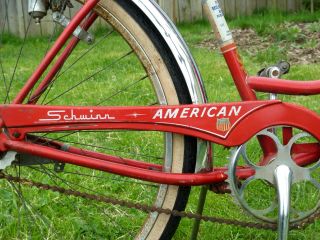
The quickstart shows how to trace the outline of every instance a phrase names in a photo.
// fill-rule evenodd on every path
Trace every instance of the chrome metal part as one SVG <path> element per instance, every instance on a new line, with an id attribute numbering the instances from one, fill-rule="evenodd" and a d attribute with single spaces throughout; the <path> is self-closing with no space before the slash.
<path id="1" fill-rule="evenodd" d="M 273 78 L 280 78 L 281 76 L 281 71 L 279 67 L 278 66 L 274 66 L 272 67 L 271 67 L 267 69 L 267 73 L 268 77 Z"/>
<path id="2" fill-rule="evenodd" d="M 49 1 L 47 0 L 28 0 L 28 11 L 29 15 L 33 17 L 34 18 L 36 23 L 39 24 L 42 18 L 47 15 L 47 11 L 49 7 Z"/>
<path id="3" fill-rule="evenodd" d="M 207 194 L 208 190 L 208 186 L 202 186 L 201 189 L 198 199 L 198 202 L 196 214 L 198 214 L 200 217 L 203 213 L 204 207 Z M 199 232 L 201 219 L 195 219 L 193 225 L 191 236 L 190 235 L 190 240 L 196 240 Z"/>
<path id="4" fill-rule="evenodd" d="M 196 164 L 195 173 L 204 172 L 210 171 L 212 168 L 212 160 L 208 158 L 211 157 L 209 153 L 208 152 L 210 148 L 213 148 L 213 146 L 209 146 L 211 142 L 207 142 L 200 139 L 198 139 L 197 150 L 197 157 Z"/>
<path id="5" fill-rule="evenodd" d="M 73 8 L 73 6 L 71 2 L 69 1 L 71 0 L 50 0 L 50 7 L 53 12 L 61 12 L 61 13 L 67 8 L 65 7 Z"/>
<path id="6" fill-rule="evenodd" d="M 84 199 L 93 200 L 99 202 L 122 206 L 124 207 L 137 209 L 137 210 L 153 214 L 169 214 L 175 216 L 215 223 L 232 225 L 240 227 L 271 230 L 276 230 L 275 224 L 266 223 L 250 222 L 246 222 L 242 220 L 221 218 L 204 215 L 195 214 L 190 212 L 186 212 L 161 208 L 140 203 L 136 203 L 129 201 L 116 198 L 108 197 L 104 195 L 95 195 L 64 188 L 57 186 L 50 185 L 39 182 L 35 182 L 30 180 L 12 176 L 13 175 L 7 175 L 0 171 L 0 179 L 6 179 L 7 181 L 14 182 L 21 184 L 27 187 L 36 188 L 40 190 L 46 190 L 62 194 L 60 195 L 79 197 Z M 309 224 L 313 223 L 320 218 L 320 209 L 318 209 L 315 214 L 299 224 L 295 223 L 290 225 L 290 229 L 303 229 Z"/>
<path id="7" fill-rule="evenodd" d="M 197 66 L 187 46 L 182 37 L 175 26 L 169 18 L 157 4 L 156 1 L 150 0 L 133 0 L 136 6 L 147 16 L 157 29 L 168 45 L 174 56 L 179 66 L 186 81 L 193 103 L 202 103 L 206 102 L 206 94 L 204 90 L 203 83 Z"/>
<path id="8" fill-rule="evenodd" d="M 79 39 L 84 41 L 88 44 L 92 44 L 94 43 L 94 39 L 93 35 L 83 29 L 79 26 L 78 26 L 73 33 L 73 35 Z M 70 18 L 69 20 L 66 16 L 59 12 L 53 12 L 52 17 L 54 22 L 58 23 L 59 24 L 64 28 L 68 26 L 70 22 Z"/>
<path id="9" fill-rule="evenodd" d="M 2 158 L 1 160 L 0 158 L 0 170 L 4 170 L 4 169 L 12 164 L 12 163 L 16 158 L 16 156 L 17 152 L 12 151 L 8 151 Z"/>
<path id="10" fill-rule="evenodd" d="M 272 67 L 271 67 L 267 69 L 267 73 L 268 77 L 272 78 L 277 79 L 281 77 L 281 71 L 279 67 L 278 66 L 274 66 Z M 270 93 L 270 100 L 276 100 L 277 98 L 277 94 L 273 93 Z"/>
<path id="11" fill-rule="evenodd" d="M 287 240 L 288 236 L 289 229 L 290 215 L 290 199 L 291 191 L 292 177 L 292 173 L 290 169 L 287 165 L 279 165 L 274 172 L 275 184 L 277 188 L 279 208 L 278 209 L 278 239 L 281 240 Z"/>
<path id="12" fill-rule="evenodd" d="M 204 85 L 199 71 L 197 66 L 186 44 L 181 35 L 177 29 L 174 24 L 161 8 L 157 5 L 156 1 L 150 0 L 132 0 L 135 4 L 149 19 L 154 25 L 168 45 L 175 58 L 175 59 L 178 64 L 186 82 L 193 103 L 198 104 L 207 102 L 207 97 L 204 89 Z M 205 168 L 210 163 L 206 163 L 207 160 L 209 160 L 207 156 L 208 148 L 210 147 L 208 143 L 204 141 L 199 139 L 198 144 L 197 167 L 198 171 Z M 203 150 L 207 148 L 207 152 Z"/>
<path id="13" fill-rule="evenodd" d="M 213 217 L 205 215 L 194 214 L 194 213 L 175 210 L 171 210 L 166 208 L 157 207 L 153 205 L 149 205 L 141 203 L 136 203 L 131 201 L 110 197 L 105 195 L 101 195 L 89 194 L 90 193 L 76 191 L 72 189 L 63 188 L 59 186 L 44 184 L 44 183 L 32 181 L 28 179 L 24 179 L 10 175 L 0 172 L 0 179 L 5 179 L 8 181 L 18 183 L 27 187 L 36 188 L 40 190 L 45 190 L 54 192 L 59 193 L 66 196 L 72 196 L 84 199 L 97 201 L 98 202 L 121 206 L 123 207 L 135 209 L 144 212 L 154 214 L 154 213 L 158 214 L 173 215 L 171 216 L 181 217 L 215 223 L 232 225 L 242 227 L 261 229 L 275 230 L 276 229 L 274 224 L 270 224 L 253 222 L 246 222 L 242 220 L 236 220 L 223 218 Z M 145 238 L 135 238 L 138 239 L 147 239 Z"/>
<path id="14" fill-rule="evenodd" d="M 288 225 L 287 220 L 291 223 L 295 223 L 303 221 L 314 214 L 320 206 L 320 186 L 319 179 L 313 176 L 320 167 L 320 159 L 315 163 L 310 166 L 299 166 L 293 159 L 292 152 L 297 143 L 302 143 L 307 144 L 311 141 L 315 143 L 320 142 L 309 134 L 298 129 L 293 129 L 293 132 L 301 132 L 292 136 L 289 142 L 285 145 L 281 143 L 281 138 L 267 128 L 256 135 L 263 136 L 273 141 L 277 150 L 274 154 L 270 156 L 267 162 L 261 162 L 261 156 L 256 156 L 257 162 L 251 160 L 252 155 L 248 156 L 247 151 L 247 146 L 243 145 L 236 149 L 231 158 L 228 171 L 228 180 L 232 193 L 239 204 L 248 212 L 252 215 L 264 221 L 276 223 L 279 216 L 279 221 L 281 230 L 280 234 L 284 237 L 280 239 L 285 239 L 285 232 Z M 237 179 L 237 167 L 241 160 L 241 165 L 245 164 L 249 170 L 252 170 L 252 175 L 244 180 Z M 255 190 L 250 196 L 250 185 L 256 183 L 266 188 L 260 189 L 261 197 L 257 195 Z M 313 203 L 308 207 L 301 209 L 297 201 L 301 198 L 302 202 L 309 198 L 313 198 Z M 295 195 L 291 195 L 291 202 L 293 201 L 295 205 L 290 206 L 289 202 L 290 198 L 290 186 L 295 187 Z M 279 134 L 282 128 L 287 126 L 278 126 L 279 128 L 275 128 Z M 265 202 L 259 207 L 257 203 Z M 290 209 L 290 218 L 287 216 Z M 254 152 L 259 152 L 257 148 Z M 267 192 L 263 196 L 263 191 Z M 277 215 L 277 209 L 279 209 L 278 216 Z M 262 197 L 270 197 L 265 199 Z"/>

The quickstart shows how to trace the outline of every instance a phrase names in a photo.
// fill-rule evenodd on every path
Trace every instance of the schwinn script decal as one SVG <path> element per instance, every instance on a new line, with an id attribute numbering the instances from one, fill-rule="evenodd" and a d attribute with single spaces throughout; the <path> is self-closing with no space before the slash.
<path id="1" fill-rule="evenodd" d="M 164 109 L 160 109 L 154 114 L 153 119 L 174 119 L 178 118 L 182 119 L 193 118 L 204 118 L 202 117 L 217 118 L 236 117 L 240 115 L 242 107 L 240 106 L 234 106 L 228 107 L 224 106 L 220 107 L 214 106 L 213 107 L 195 108 L 187 108 L 189 107 L 184 108 Z"/>
<path id="2" fill-rule="evenodd" d="M 76 111 L 72 110 L 68 110 L 70 111 L 64 110 L 52 110 L 47 112 L 47 117 L 42 119 L 39 119 L 39 121 L 85 121 L 104 120 L 112 120 L 116 118 L 111 116 L 108 114 L 101 114 L 96 113 L 92 110 L 89 110 L 88 114 L 82 114 L 84 113 L 78 114 L 74 112 Z"/>

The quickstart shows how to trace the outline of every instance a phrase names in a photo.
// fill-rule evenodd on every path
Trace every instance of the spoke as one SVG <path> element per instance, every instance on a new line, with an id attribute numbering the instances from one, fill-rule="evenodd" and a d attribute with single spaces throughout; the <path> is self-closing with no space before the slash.
<path id="1" fill-rule="evenodd" d="M 15 184 L 11 182 L 10 183 L 16 194 L 22 203 L 23 205 L 24 211 L 29 212 L 28 217 L 31 218 L 30 221 L 31 222 L 36 224 L 41 232 L 42 236 L 44 234 L 42 226 L 43 226 L 48 229 L 49 223 L 48 219 L 47 219 L 39 213 L 39 211 L 34 207 L 32 205 L 24 196 L 22 192 L 20 184 L 18 186 L 20 187 L 15 186 Z M 30 232 L 29 223 L 28 225 L 28 232 Z M 18 220 L 21 221 L 21 220 L 22 219 Z M 33 219 L 34 221 L 31 220 Z"/>
<path id="2" fill-rule="evenodd" d="M 47 175 L 57 186 L 59 185 L 57 181 L 54 179 L 52 178 L 55 178 L 65 184 L 70 188 L 73 190 L 76 190 L 72 187 L 72 185 L 77 186 L 80 187 L 86 190 L 93 190 L 83 187 L 82 186 L 66 180 L 62 178 L 55 172 L 46 167 L 45 165 L 40 162 L 41 161 L 36 160 L 38 163 L 41 169 L 42 170 L 34 168 L 33 168 L 29 166 L 29 168 L 30 168 L 43 173 Z M 73 184 L 71 185 L 69 184 Z"/>
<path id="3" fill-rule="evenodd" d="M 46 228 L 48 225 L 48 219 L 44 218 L 39 212 L 36 208 L 34 208 L 30 202 L 24 197 L 20 182 L 17 187 L 13 182 L 9 181 L 10 186 L 11 185 L 20 201 L 23 205 L 25 212 L 29 212 L 31 214 L 27 216 L 30 218 L 30 222 L 35 222 L 36 224 L 39 228 L 42 234 L 43 234 L 43 231 L 41 225 L 45 226 Z M 16 168 L 15 167 L 16 174 L 20 179 L 21 175 L 21 170 L 19 165 L 18 169 Z M 19 228 L 21 224 L 21 220 L 20 213 L 18 217 L 19 226 Z M 37 221 L 37 216 L 39 220 L 40 218 L 40 222 Z M 29 224 L 28 226 L 29 231 L 30 233 Z M 32 221 L 32 219 L 36 220 L 34 221 Z M 20 230 L 19 233 L 20 235 Z"/>
<path id="4" fill-rule="evenodd" d="M 115 152 L 128 154 L 142 157 L 146 157 L 152 159 L 159 160 L 163 160 L 163 158 L 161 157 L 154 156 L 143 154 L 142 154 L 135 152 L 129 152 L 118 149 L 108 148 L 96 145 L 80 143 L 81 142 L 75 142 L 68 140 L 63 140 L 65 144 L 66 143 L 74 144 L 78 145 L 83 146 L 100 149 L 102 150 L 106 150 Z M 75 132 L 72 132 L 66 135 L 65 135 L 55 138 L 46 137 L 45 139 L 41 137 L 37 139 L 33 140 L 33 142 L 35 142 L 40 139 L 43 140 L 47 141 L 41 145 L 46 146 L 47 146 L 53 141 L 57 141 L 61 140 L 66 137 L 76 133 L 79 132 L 79 131 Z M 86 131 L 86 133 L 92 132 L 94 133 L 101 132 L 105 132 L 103 131 Z M 125 131 L 120 131 L 123 132 Z"/>
<path id="5" fill-rule="evenodd" d="M 33 169 L 33 170 L 41 172 L 45 174 L 58 186 L 60 186 L 57 181 L 55 181 L 58 180 L 60 181 L 71 189 L 73 190 L 77 190 L 73 187 L 79 187 L 85 190 L 90 191 L 92 192 L 102 194 L 91 189 L 84 187 L 83 186 L 68 180 L 62 178 L 55 172 L 46 167 L 42 164 L 41 163 L 41 168 L 42 170 L 30 167 L 29 168 Z M 53 178 L 57 178 L 55 179 L 57 180 L 53 179 Z"/>
<path id="6" fill-rule="evenodd" d="M 106 196 L 104 193 L 93 190 L 95 189 L 85 187 L 82 185 L 69 180 L 67 180 L 59 176 L 53 171 L 44 166 L 43 165 L 41 169 L 34 167 L 29 166 L 30 169 L 46 174 L 55 182 L 56 186 L 61 186 L 56 181 L 52 179 L 54 177 L 58 179 L 72 190 L 77 191 L 80 189 L 87 191 L 85 192 L 90 192 L 96 194 L 98 194 L 102 196 Z M 63 171 L 63 174 L 68 174 L 72 175 L 83 176 L 98 179 L 109 181 L 124 182 L 132 184 L 136 184 L 140 186 L 142 185 L 150 187 L 158 188 L 159 186 L 154 184 L 150 184 L 139 181 L 136 182 L 128 180 L 112 178 L 112 179 L 104 177 L 99 177 L 81 173 Z"/>
<path id="7" fill-rule="evenodd" d="M 114 30 L 109 31 L 106 35 L 105 35 L 98 40 L 100 41 L 96 41 L 95 44 L 93 44 L 90 48 L 85 51 L 72 63 L 68 66 L 67 66 L 65 70 L 58 75 L 57 75 L 56 79 L 57 79 L 63 75 L 69 70 L 78 62 L 85 56 L 89 53 L 97 46 L 108 37 L 111 36 L 112 33 L 114 33 Z"/>
<path id="8" fill-rule="evenodd" d="M 50 43 L 51 43 L 56 32 L 58 25 L 56 22 L 52 21 L 53 24 L 54 22 L 54 27 L 51 35 L 48 39 L 48 42 L 47 47 L 45 53 L 43 57 L 45 57 L 47 53 L 48 52 L 50 47 Z M 60 14 L 63 14 L 64 9 L 62 8 L 61 7 Z M 62 4 L 65 5 L 68 0 L 64 0 Z"/>
<path id="9" fill-rule="evenodd" d="M 142 185 L 150 187 L 157 188 L 159 187 L 159 184 L 154 184 L 145 182 L 138 180 L 135 181 L 131 180 L 126 180 L 121 178 L 111 177 L 113 178 L 107 177 L 95 176 L 88 174 L 77 172 L 65 171 L 65 170 L 61 173 L 66 174 L 75 175 L 80 176 L 93 178 L 108 181 L 121 182 L 130 183 L 128 184 Z M 44 170 L 42 170 L 37 167 L 27 166 L 31 169 L 42 173 L 48 173 Z M 57 175 L 57 174 L 51 171 L 51 172 L 55 174 L 53 175 L 61 180 L 65 180 L 61 178 Z M 91 191 L 93 190 L 91 189 L 85 189 Z M 68 183 L 75 184 L 71 182 L 70 182 Z M 46 169 L 48 169 L 47 167 Z M 100 192 L 99 194 L 101 194 Z"/>
<path id="10" fill-rule="evenodd" d="M 20 61 L 20 60 L 26 41 L 30 26 L 31 26 L 32 17 L 30 15 L 26 31 L 24 37 L 22 45 L 20 48 L 17 59 L 15 63 L 14 69 L 6 92 L 6 95 L 4 103 L 10 102 L 10 98 L 9 94 L 13 83 L 17 68 Z"/>
<path id="11" fill-rule="evenodd" d="M 147 75 L 143 77 L 134 82 L 119 90 L 115 93 L 107 98 L 99 102 L 97 105 L 98 106 L 104 103 L 114 97 L 124 92 L 130 88 L 131 87 L 136 85 L 147 78 L 148 77 Z"/>
<path id="12" fill-rule="evenodd" d="M 103 72 L 107 70 L 108 68 L 117 63 L 126 57 L 132 54 L 133 52 L 133 50 L 131 50 L 131 51 L 125 54 L 118 59 L 114 61 L 106 66 L 100 69 L 86 78 L 81 81 L 75 85 L 66 90 L 60 94 L 44 104 L 47 105 L 54 101 L 55 100 L 59 98 L 67 93 L 68 93 L 79 86 L 88 81 L 98 74 Z"/>
<path id="13" fill-rule="evenodd" d="M 148 105 L 149 106 L 156 106 L 160 104 L 157 102 L 155 102 Z"/>
<path id="14" fill-rule="evenodd" d="M 93 45 L 88 49 L 85 51 L 72 63 L 62 72 L 62 67 L 61 67 L 53 80 L 49 82 L 47 86 L 45 86 L 45 89 L 48 88 L 43 99 L 42 98 L 41 104 L 43 104 L 46 100 L 55 82 L 63 75 L 69 70 L 78 62 L 85 56 L 89 53 L 104 40 L 114 32 L 114 30 L 111 30 L 105 35 L 101 38 Z M 37 96 L 36 96 L 34 97 L 39 97 Z M 30 101 L 30 98 L 29 99 Z"/>
<path id="15" fill-rule="evenodd" d="M 1 58 L 1 55 L 0 58 L 0 66 L 3 80 L 3 84 L 6 92 L 8 92 L 7 80 L 6 79 L 3 66 Z"/>
<path id="16" fill-rule="evenodd" d="M 109 181 L 111 181 L 109 180 L 117 182 L 119 181 L 132 184 L 141 185 L 157 188 L 159 187 L 159 185 L 150 183 L 144 182 L 138 180 L 134 181 L 126 180 L 121 178 L 121 179 L 113 177 L 111 179 L 109 178 L 104 177 L 94 176 L 87 174 L 85 174 L 77 172 L 64 171 L 62 172 L 68 174 L 84 176 L 93 178 L 102 179 Z"/>
<path id="17" fill-rule="evenodd" d="M 56 32 L 58 24 L 54 22 L 54 27 L 51 34 L 48 39 L 48 42 L 46 50 L 43 56 L 44 57 L 46 56 L 50 48 L 51 43 Z"/>
<path id="18" fill-rule="evenodd" d="M 56 32 L 58 24 L 54 22 L 54 27 L 50 36 L 49 35 L 47 46 L 44 54 L 43 57 L 44 58 L 47 54 L 50 48 L 51 43 Z M 34 89 L 31 90 L 33 91 L 30 91 L 28 98 L 29 101 L 31 97 Z"/>

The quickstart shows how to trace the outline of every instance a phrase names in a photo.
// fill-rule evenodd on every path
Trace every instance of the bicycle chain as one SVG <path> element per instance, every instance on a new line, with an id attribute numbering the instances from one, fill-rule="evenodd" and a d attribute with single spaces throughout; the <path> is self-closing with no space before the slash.
<path id="1" fill-rule="evenodd" d="M 43 190 L 48 190 L 53 192 L 57 192 L 64 195 L 69 196 L 80 197 L 84 199 L 94 200 L 96 201 L 114 205 L 117 205 L 128 208 L 132 208 L 148 213 L 156 212 L 160 214 L 165 214 L 183 218 L 184 217 L 191 219 L 199 220 L 207 222 L 211 222 L 221 224 L 234 225 L 234 226 L 250 228 L 270 230 L 277 230 L 277 225 L 270 223 L 247 222 L 236 220 L 217 217 L 202 215 L 194 213 L 182 211 L 166 209 L 159 207 L 152 206 L 144 204 L 131 202 L 126 200 L 120 200 L 110 197 L 82 192 L 51 185 L 41 183 L 5 174 L 2 172 L 0 172 L 0 179 L 5 179 L 11 182 L 15 182 L 26 186 L 33 187 Z M 290 225 L 290 229 L 303 229 L 308 225 L 316 221 L 320 216 L 320 207 L 312 215 L 298 223 L 294 223 Z"/>

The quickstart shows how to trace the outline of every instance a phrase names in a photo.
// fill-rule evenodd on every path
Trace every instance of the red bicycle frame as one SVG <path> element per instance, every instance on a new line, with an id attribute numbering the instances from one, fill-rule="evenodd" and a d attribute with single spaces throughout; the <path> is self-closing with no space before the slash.
<path id="1" fill-rule="evenodd" d="M 71 147 L 66 150 L 61 150 L 61 143 L 52 141 L 47 146 L 41 145 L 41 137 L 34 141 L 29 141 L 32 137 L 31 133 L 71 131 L 80 130 L 104 130 L 117 129 L 170 132 L 192 136 L 216 143 L 224 146 L 231 147 L 242 145 L 260 131 L 278 125 L 296 127 L 313 134 L 315 138 L 320 139 L 320 133 L 318 125 L 320 118 L 316 113 L 302 107 L 277 101 L 257 101 L 254 91 L 258 91 L 287 94 L 305 95 L 320 94 L 320 80 L 307 82 L 280 80 L 258 77 L 249 77 L 244 68 L 237 52 L 236 46 L 232 41 L 221 46 L 221 50 L 223 54 L 243 102 L 220 104 L 187 105 L 177 106 L 131 107 L 86 107 L 42 106 L 34 105 L 41 94 L 48 86 L 78 42 L 75 37 L 70 41 L 51 70 L 34 92 L 27 104 L 22 104 L 54 58 L 66 43 L 76 27 L 82 23 L 83 28 L 89 28 L 97 17 L 95 13 L 88 14 L 100 0 L 88 0 L 66 28 L 41 63 L 14 100 L 13 104 L 0 106 L 1 126 L 4 130 L 1 134 L 0 147 L 2 151 L 15 151 L 47 158 L 58 161 L 101 170 L 130 177 L 164 184 L 185 185 L 197 185 L 210 184 L 224 181 L 227 177 L 224 168 L 218 168 L 206 173 L 188 174 L 175 174 L 162 172 L 162 166 L 108 155 Z M 294 149 L 300 164 L 306 164 L 318 160 L 320 156 L 320 144 L 310 144 Z M 266 155 L 273 153 L 273 147 L 264 139 L 260 139 Z M 252 175 L 252 170 L 243 169 L 237 173 L 242 178 Z M 284 130 L 286 137 L 290 137 L 290 131 Z M 265 115 L 271 111 L 273 115 Z"/>

